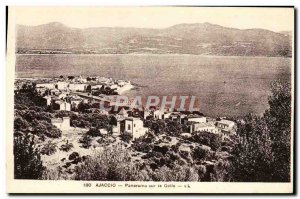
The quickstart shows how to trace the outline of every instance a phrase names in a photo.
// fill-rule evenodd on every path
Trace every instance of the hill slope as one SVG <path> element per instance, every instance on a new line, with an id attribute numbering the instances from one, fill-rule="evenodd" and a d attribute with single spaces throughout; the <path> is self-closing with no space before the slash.
<path id="1" fill-rule="evenodd" d="M 98 53 L 106 54 L 115 53 L 125 54 L 132 53 L 168 53 L 191 54 L 228 55 L 259 56 L 291 56 L 292 52 L 291 43 L 291 37 L 286 34 L 274 32 L 262 29 L 249 29 L 243 30 L 225 27 L 208 23 L 184 24 L 179 24 L 163 29 L 131 28 L 124 28 L 118 27 L 112 28 L 106 27 L 102 27 L 81 29 L 68 27 L 60 23 L 55 22 L 37 26 L 29 26 L 17 25 L 17 34 L 16 51 L 19 53 Z"/>

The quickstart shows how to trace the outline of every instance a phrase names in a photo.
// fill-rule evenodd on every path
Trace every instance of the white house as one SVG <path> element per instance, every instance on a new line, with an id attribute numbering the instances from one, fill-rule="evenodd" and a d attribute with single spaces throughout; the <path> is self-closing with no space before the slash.
<path id="1" fill-rule="evenodd" d="M 68 130 L 70 127 L 70 118 L 68 117 L 63 117 L 62 119 L 60 118 L 55 119 L 51 119 L 51 123 L 59 129 L 62 130 Z"/>
<path id="2" fill-rule="evenodd" d="M 54 89 L 55 87 L 56 86 L 52 83 L 43 83 L 39 84 L 36 84 L 36 88 L 43 88 Z"/>
<path id="3" fill-rule="evenodd" d="M 208 122 L 207 121 L 206 117 L 195 115 L 187 115 L 189 116 L 185 117 L 184 122 L 185 124 L 189 122 L 204 123 Z"/>
<path id="4" fill-rule="evenodd" d="M 148 130 L 148 129 L 144 127 L 143 121 L 141 119 L 132 117 L 128 117 L 123 121 L 122 122 L 120 126 L 121 129 L 120 130 L 121 133 L 126 133 L 124 132 L 131 134 L 133 138 L 134 139 L 138 138 L 144 135 L 145 135 Z"/>
<path id="5" fill-rule="evenodd" d="M 229 128 L 233 128 L 235 124 L 235 122 L 228 120 L 223 119 L 217 122 L 217 126 L 222 129 Z"/>
<path id="6" fill-rule="evenodd" d="M 69 84 L 69 90 L 74 91 L 85 91 L 87 87 L 87 84 Z"/>
<path id="7" fill-rule="evenodd" d="M 197 131 L 204 131 L 214 133 L 216 134 L 221 132 L 220 131 L 218 128 L 217 129 L 213 122 L 208 122 L 206 123 L 195 123 L 191 125 L 190 126 L 190 133 Z"/>
<path id="8" fill-rule="evenodd" d="M 58 100 L 56 101 L 55 101 L 54 105 L 54 109 L 58 110 L 71 111 L 71 104 L 67 102 L 59 100 Z"/>
<path id="9" fill-rule="evenodd" d="M 146 118 L 152 115 L 150 110 L 146 109 L 145 109 L 143 113 L 144 115 L 143 114 L 144 119 L 148 119 Z"/>
<path id="10" fill-rule="evenodd" d="M 228 120 L 223 119 L 217 122 L 217 127 L 224 133 L 234 133 L 235 122 Z"/>
<path id="11" fill-rule="evenodd" d="M 57 89 L 62 90 L 67 90 L 68 87 L 68 83 L 66 82 L 57 82 Z"/>

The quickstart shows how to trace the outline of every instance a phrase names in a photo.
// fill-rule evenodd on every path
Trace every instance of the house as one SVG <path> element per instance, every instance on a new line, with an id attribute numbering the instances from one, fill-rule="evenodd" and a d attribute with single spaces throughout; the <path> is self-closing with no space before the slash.
<path id="1" fill-rule="evenodd" d="M 57 82 L 57 89 L 60 90 L 67 90 L 68 86 L 68 83 L 66 82 Z"/>
<path id="2" fill-rule="evenodd" d="M 36 88 L 41 88 L 54 89 L 55 87 L 56 86 L 52 83 L 43 83 L 39 84 L 36 84 Z"/>
<path id="3" fill-rule="evenodd" d="M 217 122 L 217 127 L 225 134 L 235 133 L 235 128 L 234 130 L 235 124 L 235 122 L 228 120 L 223 119 Z"/>
<path id="4" fill-rule="evenodd" d="M 153 113 L 154 120 L 155 119 L 160 119 L 158 120 L 163 119 L 165 119 L 163 117 L 164 113 L 165 112 L 159 109 L 157 111 L 156 109 Z"/>
<path id="5" fill-rule="evenodd" d="M 170 114 L 169 118 L 173 121 L 175 121 L 181 124 L 185 123 L 184 122 L 185 117 L 186 119 L 186 115 L 184 114 L 179 113 L 181 112 L 174 112 Z"/>
<path id="6" fill-rule="evenodd" d="M 78 84 L 69 84 L 69 90 L 74 91 L 82 91 L 82 92 L 86 91 L 87 85 L 89 84 L 80 84 L 76 83 Z"/>
<path id="7" fill-rule="evenodd" d="M 52 100 L 51 96 L 46 96 L 42 98 L 44 99 L 47 106 L 50 106 L 51 104 L 51 98 Z"/>
<path id="8" fill-rule="evenodd" d="M 71 111 L 71 107 L 70 103 L 64 101 L 58 100 L 56 101 L 55 102 L 53 106 L 54 109 L 57 110 Z"/>
<path id="9" fill-rule="evenodd" d="M 82 99 L 73 98 L 72 97 L 69 101 L 71 105 L 71 108 L 75 109 L 79 107 L 77 106 L 81 103 Z"/>
<path id="10" fill-rule="evenodd" d="M 152 115 L 151 111 L 149 109 L 145 109 L 143 113 L 143 118 L 146 119 Z"/>
<path id="11" fill-rule="evenodd" d="M 108 135 L 108 131 L 106 129 L 102 128 L 103 129 L 99 129 L 100 133 L 103 137 L 107 137 Z"/>
<path id="12" fill-rule="evenodd" d="M 50 90 L 50 95 L 59 95 L 60 91 L 57 89 L 55 88 Z"/>
<path id="13" fill-rule="evenodd" d="M 192 114 L 194 115 L 189 115 L 184 118 L 183 123 L 186 124 L 189 122 L 204 123 L 208 122 L 207 121 L 206 117 L 201 116 L 197 115 Z"/>
<path id="14" fill-rule="evenodd" d="M 60 99 L 62 99 L 67 97 L 68 95 L 68 93 L 64 92 L 60 93 L 56 96 Z"/>
<path id="15" fill-rule="evenodd" d="M 209 122 L 205 123 L 201 122 L 203 123 L 195 123 L 191 125 L 190 126 L 190 133 L 197 131 L 204 131 L 217 134 L 220 133 L 220 129 L 217 128 L 213 122 Z"/>
<path id="16" fill-rule="evenodd" d="M 62 117 L 64 118 L 51 119 L 51 123 L 59 129 L 62 130 L 68 130 L 70 127 L 70 118 L 68 117 Z"/>
<path id="17" fill-rule="evenodd" d="M 124 120 L 120 122 L 120 132 L 123 133 L 127 133 L 131 134 L 133 139 L 139 138 L 140 137 L 144 135 L 145 135 L 148 130 L 148 129 L 144 127 L 143 121 L 141 119 L 132 117 L 129 117 Z"/>

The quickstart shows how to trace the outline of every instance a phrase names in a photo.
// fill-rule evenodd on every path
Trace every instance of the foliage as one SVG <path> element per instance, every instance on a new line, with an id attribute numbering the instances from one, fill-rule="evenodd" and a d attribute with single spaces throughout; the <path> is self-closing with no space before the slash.
<path id="1" fill-rule="evenodd" d="M 125 132 L 121 134 L 120 137 L 122 141 L 129 143 L 132 139 L 132 134 L 128 133 L 129 132 Z"/>
<path id="2" fill-rule="evenodd" d="M 57 145 L 54 143 L 50 141 L 49 141 L 42 147 L 41 152 L 41 154 L 46 155 L 50 155 L 54 154 L 57 150 Z"/>
<path id="3" fill-rule="evenodd" d="M 86 134 L 85 133 L 79 141 L 81 144 L 82 142 L 82 147 L 85 148 L 89 148 L 91 146 L 92 140 L 91 136 Z"/>
<path id="4" fill-rule="evenodd" d="M 14 177 L 17 179 L 41 179 L 43 172 L 45 168 L 42 163 L 40 155 L 39 150 L 35 147 L 34 138 L 33 136 L 25 135 L 21 136 L 18 136 L 14 137 Z"/>
<path id="5" fill-rule="evenodd" d="M 272 96 L 270 96 L 269 101 L 270 108 L 265 113 L 263 117 L 249 115 L 242 120 L 238 125 L 238 133 L 239 137 L 238 142 L 233 148 L 232 169 L 232 176 L 234 181 L 278 182 L 288 182 L 290 179 L 290 148 L 291 126 L 291 94 L 290 85 L 277 80 L 272 86 Z"/>
<path id="6" fill-rule="evenodd" d="M 197 172 L 194 168 L 186 166 L 182 166 L 176 165 L 174 168 L 170 169 L 169 167 L 165 166 L 163 166 L 155 171 L 153 176 L 153 180 L 156 181 L 190 181 L 188 182 L 197 181 L 199 177 Z"/>
<path id="7" fill-rule="evenodd" d="M 75 172 L 75 180 L 89 180 L 110 181 L 130 181 L 135 180 L 135 178 L 138 174 L 138 169 L 132 165 L 130 156 L 128 151 L 121 146 L 117 145 L 118 146 L 105 148 L 103 151 L 99 152 L 92 158 L 87 159 L 82 165 L 76 167 Z"/>
<path id="8" fill-rule="evenodd" d="M 68 152 L 69 151 L 74 147 L 73 144 L 68 142 L 68 139 L 66 143 L 67 144 L 62 144 L 60 148 L 61 152 L 62 151 Z"/>
<path id="9" fill-rule="evenodd" d="M 208 132 L 202 131 L 204 132 L 195 132 L 193 133 L 191 138 L 190 139 L 191 141 L 196 142 L 200 144 L 206 145 L 212 148 L 212 150 L 216 150 L 220 147 L 222 142 L 221 137 L 220 135 Z"/>
<path id="10" fill-rule="evenodd" d="M 274 162 L 273 167 L 274 169 L 273 180 L 281 182 L 286 182 L 290 181 L 290 172 L 291 140 L 291 103 L 291 87 L 289 83 L 286 83 L 280 80 L 273 82 L 271 89 L 272 94 L 269 98 L 268 102 L 270 107 L 265 113 L 264 118 L 266 121 L 266 125 L 268 129 L 272 143 L 272 151 L 274 154 Z"/>
<path id="11" fill-rule="evenodd" d="M 96 128 L 91 128 L 90 130 L 89 128 L 89 132 L 88 130 L 86 134 L 92 137 L 102 136 L 101 135 L 100 130 Z"/>

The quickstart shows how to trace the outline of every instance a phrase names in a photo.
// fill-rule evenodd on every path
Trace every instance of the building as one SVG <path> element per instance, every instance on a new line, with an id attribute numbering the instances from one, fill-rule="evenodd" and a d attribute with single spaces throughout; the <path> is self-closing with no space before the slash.
<path id="1" fill-rule="evenodd" d="M 144 127 L 143 121 L 141 119 L 132 117 L 129 117 L 124 120 L 120 122 L 120 132 L 123 133 L 127 133 L 131 134 L 133 139 L 139 138 L 140 137 L 144 135 L 145 135 L 148 130 L 148 129 Z"/>
<path id="2" fill-rule="evenodd" d="M 68 90 L 69 89 L 71 91 L 79 91 L 83 92 L 87 90 L 86 89 L 88 85 L 89 84 L 69 84 Z"/>
<path id="3" fill-rule="evenodd" d="M 217 127 L 225 134 L 235 133 L 235 129 L 234 128 L 235 126 L 235 122 L 228 120 L 223 119 L 217 122 Z"/>
<path id="4" fill-rule="evenodd" d="M 68 88 L 68 83 L 66 82 L 57 82 L 57 89 L 60 90 L 67 90 Z"/>
<path id="5" fill-rule="evenodd" d="M 45 104 L 48 106 L 52 105 L 51 104 L 51 102 L 52 98 L 50 96 L 46 96 L 42 98 L 45 100 Z"/>
<path id="6" fill-rule="evenodd" d="M 70 118 L 68 117 L 62 117 L 64 118 L 51 119 L 51 123 L 59 129 L 62 130 L 68 130 L 70 127 Z"/>
<path id="7" fill-rule="evenodd" d="M 213 122 L 208 122 L 206 123 L 195 123 L 191 125 L 190 126 L 190 133 L 200 131 L 198 132 L 204 131 L 217 134 L 221 132 L 220 129 L 217 128 Z"/>
<path id="8" fill-rule="evenodd" d="M 184 124 L 187 124 L 189 122 L 204 123 L 208 122 L 207 121 L 206 117 L 201 116 L 197 115 L 189 115 L 185 117 L 183 121 L 184 121 Z"/>
<path id="9" fill-rule="evenodd" d="M 71 111 L 71 104 L 67 102 L 59 100 L 55 101 L 55 102 L 53 106 L 54 109 L 57 110 Z"/>
<path id="10" fill-rule="evenodd" d="M 152 115 L 151 111 L 147 109 L 145 109 L 143 113 L 143 118 L 146 119 Z"/>
<path id="11" fill-rule="evenodd" d="M 52 83 L 43 83 L 39 84 L 36 84 L 36 88 L 41 88 L 54 89 L 55 87 L 56 86 Z"/>
<path id="12" fill-rule="evenodd" d="M 163 118 L 164 114 L 164 111 L 163 111 L 159 109 L 157 111 L 156 109 L 153 113 L 153 118 L 156 119 L 160 119 L 158 120 L 163 119 L 165 118 Z"/>

